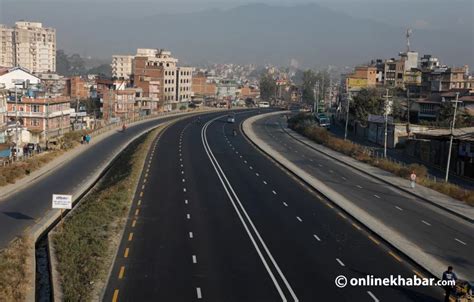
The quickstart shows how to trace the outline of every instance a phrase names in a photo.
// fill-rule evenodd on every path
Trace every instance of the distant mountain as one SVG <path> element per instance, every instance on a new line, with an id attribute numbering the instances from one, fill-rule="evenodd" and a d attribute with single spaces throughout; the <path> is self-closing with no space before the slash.
<path id="1" fill-rule="evenodd" d="M 75 52 L 104 58 L 118 53 L 133 53 L 137 47 L 153 47 L 170 49 L 180 59 L 181 63 L 194 64 L 206 62 L 226 62 L 288 65 L 292 57 L 306 67 L 334 65 L 341 66 L 363 63 L 373 58 L 397 57 L 398 52 L 405 49 L 404 33 L 406 28 L 367 19 L 358 18 L 315 4 L 302 4 L 290 6 L 273 6 L 262 4 L 249 4 L 226 10 L 208 10 L 200 12 L 177 14 L 158 14 L 139 17 L 134 16 L 126 17 L 117 17 L 112 14 L 106 17 L 94 15 L 94 6 L 79 7 L 76 3 L 73 8 L 62 5 L 55 6 L 55 14 L 42 21 L 49 26 L 57 27 L 59 47 L 71 53 Z M 474 66 L 474 54 L 473 36 L 460 31 L 449 32 L 444 29 L 418 29 L 412 40 L 412 49 L 438 56 L 443 62 L 454 65 L 468 64 Z M 20 11 L 12 12 L 7 18 L 22 15 Z M 134 8 L 147 12 L 147 7 L 138 5 Z"/>

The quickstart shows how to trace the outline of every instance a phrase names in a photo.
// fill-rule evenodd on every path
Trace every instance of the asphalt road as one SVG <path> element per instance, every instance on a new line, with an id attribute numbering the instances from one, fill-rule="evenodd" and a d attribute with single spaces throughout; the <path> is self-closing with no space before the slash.
<path id="1" fill-rule="evenodd" d="M 258 136 L 262 138 L 276 150 L 301 168 L 317 178 L 355 204 L 397 231 L 410 240 L 427 253 L 452 265 L 460 272 L 470 280 L 474 280 L 474 228 L 472 224 L 463 220 L 402 191 L 369 177 L 342 164 L 334 161 L 314 150 L 298 142 L 288 135 L 283 129 L 287 125 L 285 120 L 280 114 L 257 122 L 254 129 Z"/>
<path id="2" fill-rule="evenodd" d="M 107 162 L 111 155 L 121 148 L 127 141 L 146 129 L 177 117 L 173 116 L 157 120 L 151 120 L 134 126 L 130 126 L 125 133 L 119 131 L 105 138 L 96 144 L 88 146 L 79 146 L 87 149 L 75 158 L 56 169 L 51 173 L 23 189 L 3 199 L 0 188 L 0 249 L 6 246 L 10 241 L 24 232 L 24 230 L 33 225 L 42 218 L 51 210 L 51 201 L 53 193 L 60 194 L 72 194 L 88 180 L 102 164 Z"/>
<path id="3" fill-rule="evenodd" d="M 352 221 L 349 217 L 292 178 L 252 146 L 240 132 L 235 138 L 231 131 L 237 124 L 228 124 L 222 114 L 211 114 L 199 124 L 192 119 L 180 121 L 166 130 L 150 153 L 130 215 L 104 297 L 104 301 L 379 301 L 439 301 L 442 297 L 441 289 L 433 287 L 348 287 L 340 289 L 335 286 L 335 277 L 344 274 L 347 278 L 371 275 L 378 277 L 400 276 L 409 277 L 422 270 L 395 253 Z M 245 112 L 237 115 L 237 123 L 254 113 Z"/>

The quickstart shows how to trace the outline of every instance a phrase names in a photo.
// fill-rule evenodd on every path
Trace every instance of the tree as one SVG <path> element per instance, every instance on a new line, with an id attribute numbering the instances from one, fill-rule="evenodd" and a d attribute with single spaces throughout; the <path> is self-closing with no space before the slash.
<path id="1" fill-rule="evenodd" d="M 351 107 L 350 111 L 355 117 L 358 121 L 365 125 L 367 124 L 368 115 L 371 114 L 379 115 L 383 114 L 383 108 L 379 99 L 379 92 L 375 89 L 362 89 L 353 99 L 354 101 Z"/>
<path id="2" fill-rule="evenodd" d="M 57 50 L 56 55 L 56 69 L 57 73 L 63 75 L 67 76 L 69 74 L 70 66 L 70 65 L 67 54 L 62 50 Z"/>
<path id="3" fill-rule="evenodd" d="M 319 71 L 316 75 L 317 96 L 318 100 L 324 100 L 326 97 L 329 89 L 330 81 L 330 77 L 328 72 L 324 70 L 325 71 Z"/>
<path id="4" fill-rule="evenodd" d="M 96 74 L 103 77 L 110 78 L 111 78 L 112 74 L 112 70 L 110 64 L 103 64 L 96 67 L 92 68 L 87 71 L 88 74 Z"/>
<path id="5" fill-rule="evenodd" d="M 438 113 L 438 119 L 437 121 L 439 126 L 450 127 L 451 125 L 454 113 L 454 104 L 450 102 L 443 102 Z M 461 109 L 458 103 L 458 108 L 456 116 L 456 121 L 455 128 L 462 127 L 467 127 L 471 126 L 474 122 L 473 117 L 468 114 L 462 107 Z"/>
<path id="6" fill-rule="evenodd" d="M 276 88 L 276 84 L 273 78 L 270 74 L 263 74 L 260 79 L 260 95 L 262 100 L 269 101 L 275 94 Z"/>
<path id="7" fill-rule="evenodd" d="M 313 104 L 315 100 L 314 90 L 317 80 L 316 74 L 311 70 L 306 70 L 303 74 L 303 79 L 302 77 L 303 82 L 302 87 L 302 94 L 303 102 L 310 104 Z"/>

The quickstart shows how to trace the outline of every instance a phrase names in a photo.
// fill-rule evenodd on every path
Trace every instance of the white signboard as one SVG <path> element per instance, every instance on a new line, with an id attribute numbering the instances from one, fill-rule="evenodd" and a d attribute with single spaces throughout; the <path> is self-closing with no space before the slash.
<path id="1" fill-rule="evenodd" d="M 53 194 L 52 203 L 52 208 L 61 209 L 71 209 L 72 207 L 72 195 L 67 195 Z"/>

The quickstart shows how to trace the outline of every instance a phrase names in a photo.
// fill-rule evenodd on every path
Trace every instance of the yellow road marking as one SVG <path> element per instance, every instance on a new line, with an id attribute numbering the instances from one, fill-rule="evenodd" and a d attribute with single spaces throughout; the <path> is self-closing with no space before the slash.
<path id="1" fill-rule="evenodd" d="M 142 191 L 145 187 L 145 185 L 142 185 Z"/>
<path id="2" fill-rule="evenodd" d="M 425 276 L 419 272 L 415 270 L 412 271 L 417 275 L 422 278 L 425 278 Z"/>
<path id="3" fill-rule="evenodd" d="M 345 219 L 347 219 L 347 218 L 342 212 L 338 212 L 338 215 Z"/>
<path id="4" fill-rule="evenodd" d="M 121 279 L 122 279 L 124 275 L 125 267 L 123 266 L 121 266 L 118 278 Z"/>
<path id="5" fill-rule="evenodd" d="M 148 177 L 148 173 L 146 173 L 145 176 L 146 179 Z"/>
<path id="6" fill-rule="evenodd" d="M 132 225 L 132 227 L 135 227 L 136 223 L 136 220 L 133 220 Z"/>
<path id="7" fill-rule="evenodd" d="M 133 234 L 132 232 L 129 234 L 128 241 L 131 241 L 133 238 Z"/>
<path id="8" fill-rule="evenodd" d="M 141 204 L 141 200 L 138 200 L 137 205 L 140 206 Z"/>
<path id="9" fill-rule="evenodd" d="M 389 251 L 389 254 L 398 261 L 401 262 L 402 262 L 402 259 L 395 254 L 391 251 Z"/>
<path id="10" fill-rule="evenodd" d="M 369 235 L 368 238 L 374 242 L 374 243 L 378 245 L 381 243 L 373 237 Z"/>
<path id="11" fill-rule="evenodd" d="M 145 177 L 143 182 L 146 183 L 147 182 L 147 178 Z"/>
<path id="12" fill-rule="evenodd" d="M 361 229 L 357 224 L 353 223 L 352 224 L 356 229 L 361 230 Z"/>
<path id="13" fill-rule="evenodd" d="M 116 289 L 115 288 L 112 300 L 112 302 L 117 302 L 118 298 L 119 291 L 120 290 Z"/>
<path id="14" fill-rule="evenodd" d="M 144 196 L 143 195 L 143 191 L 141 192 L 140 193 L 140 197 Z"/>
<path id="15" fill-rule="evenodd" d="M 129 250 L 129 248 L 126 248 L 124 254 L 124 258 L 128 258 Z"/>
<path id="16" fill-rule="evenodd" d="M 136 209 L 135 214 L 135 216 L 138 216 L 139 214 L 139 209 Z"/>

